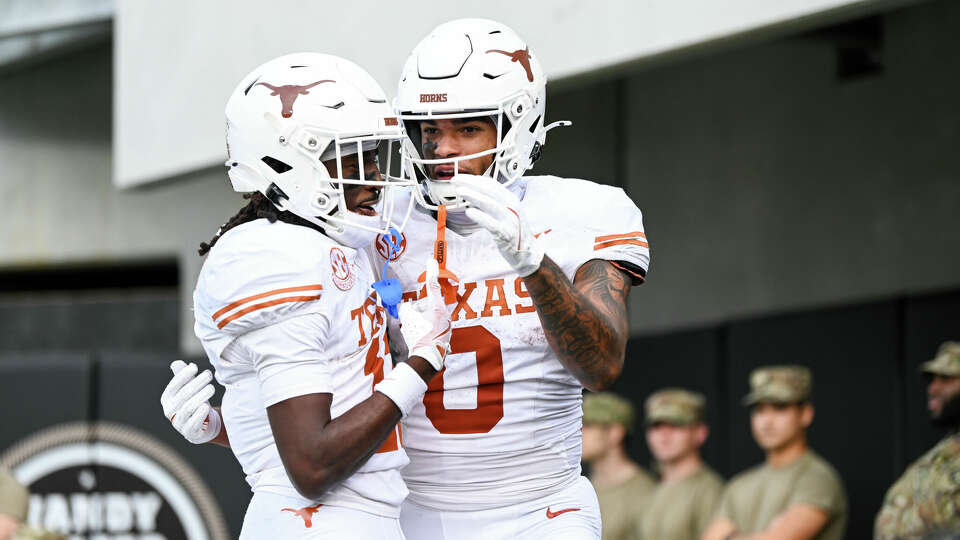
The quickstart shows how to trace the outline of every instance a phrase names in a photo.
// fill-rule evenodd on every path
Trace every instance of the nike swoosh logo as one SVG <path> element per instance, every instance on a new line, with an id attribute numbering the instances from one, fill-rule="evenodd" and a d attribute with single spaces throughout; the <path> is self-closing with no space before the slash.
<path id="1" fill-rule="evenodd" d="M 548 519 L 552 519 L 560 515 L 568 512 L 579 511 L 581 508 L 569 508 L 560 510 L 552 513 L 549 507 L 546 510 L 546 516 Z"/>

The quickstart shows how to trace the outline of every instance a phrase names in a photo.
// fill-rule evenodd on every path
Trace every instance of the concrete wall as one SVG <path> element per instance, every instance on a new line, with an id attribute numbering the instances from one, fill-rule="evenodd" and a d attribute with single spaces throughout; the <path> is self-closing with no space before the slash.
<path id="1" fill-rule="evenodd" d="M 111 185 L 111 90 L 112 52 L 110 47 L 98 47 L 71 57 L 0 78 L 0 190 L 5 210 L 0 215 L 0 270 L 82 263 L 107 265 L 141 259 L 178 258 L 181 266 L 182 344 L 189 350 L 197 350 L 191 327 L 190 296 L 201 261 L 195 252 L 198 243 L 207 240 L 242 204 L 241 198 L 232 191 L 221 168 L 206 170 L 140 191 L 119 191 Z M 20 297 L 6 302 L 11 305 L 29 303 L 42 309 L 63 304 L 64 298 L 46 295 L 29 300 Z M 122 302 L 122 295 L 111 293 L 109 302 Z M 128 295 L 136 304 L 139 292 Z"/>
<path id="2" fill-rule="evenodd" d="M 332 9 L 329 2 L 266 3 L 253 0 L 174 0 L 161 3 L 117 2 L 115 32 L 115 103 L 114 180 L 119 187 L 130 187 L 220 163 L 225 159 L 222 139 L 224 98 L 247 72 L 266 60 L 292 51 L 319 50 L 348 58 L 365 67 L 389 93 L 394 93 L 402 65 L 413 46 L 439 23 L 466 17 L 492 18 L 510 26 L 528 42 L 550 78 L 573 77 L 585 73 L 731 40 L 759 39 L 758 35 L 782 35 L 786 28 L 809 28 L 862 13 L 869 13 L 914 0 L 746 0 L 643 0 L 564 0 L 487 0 L 483 2 L 437 2 L 430 0 L 353 3 L 346 9 Z M 139 107 L 144 99 L 153 102 L 149 110 Z"/>
<path id="3" fill-rule="evenodd" d="M 956 249 L 960 223 L 960 72 L 960 4 L 943 0 L 901 10 L 882 17 L 884 73 L 847 82 L 836 79 L 836 41 L 818 33 L 703 57 L 557 93 L 549 102 L 549 119 L 574 118 L 575 127 L 552 132 L 540 171 L 583 176 L 624 186 L 643 211 L 653 254 L 648 283 L 631 296 L 631 326 L 637 334 L 705 324 L 750 315 L 938 289 L 960 284 L 960 250 Z"/>

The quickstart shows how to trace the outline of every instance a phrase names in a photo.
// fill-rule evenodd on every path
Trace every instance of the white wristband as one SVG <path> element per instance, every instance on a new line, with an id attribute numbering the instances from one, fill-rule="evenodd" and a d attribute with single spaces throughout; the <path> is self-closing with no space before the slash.
<path id="1" fill-rule="evenodd" d="M 401 362 L 379 383 L 375 386 L 374 390 L 382 393 L 392 400 L 400 410 L 403 418 L 406 418 L 409 412 L 422 398 L 427 389 L 427 385 L 416 371 L 405 362 Z"/>

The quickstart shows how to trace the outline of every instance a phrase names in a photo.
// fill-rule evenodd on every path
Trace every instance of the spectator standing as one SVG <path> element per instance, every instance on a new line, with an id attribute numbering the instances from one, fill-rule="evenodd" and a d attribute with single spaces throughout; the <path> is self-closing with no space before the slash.
<path id="1" fill-rule="evenodd" d="M 929 377 L 928 393 L 928 405 L 933 423 L 949 429 L 950 433 L 923 456 L 909 466 L 897 482 L 888 490 L 875 524 L 875 536 L 876 540 L 943 538 L 956 538 L 960 530 L 960 428 L 960 342 L 947 342 L 940 347 L 935 358 L 921 365 L 923 373 Z"/>
<path id="2" fill-rule="evenodd" d="M 847 518 L 847 501 L 841 481 L 833 467 L 808 447 L 806 432 L 814 419 L 814 409 L 810 400 L 812 376 L 808 368 L 800 366 L 771 366 L 754 370 L 750 376 L 751 391 L 742 402 L 750 408 L 752 433 L 757 443 L 766 453 L 765 462 L 734 477 L 725 489 L 717 514 L 703 536 L 703 540 L 760 539 L 793 540 L 843 540 Z"/>
<path id="3" fill-rule="evenodd" d="M 676 540 L 698 540 L 712 519 L 723 490 L 723 479 L 703 462 L 700 450 L 710 433 L 705 418 L 705 400 L 702 395 L 682 389 L 671 388 L 658 391 L 647 398 L 645 406 L 646 441 L 651 453 L 656 461 L 660 479 L 649 504 L 644 510 L 641 526 L 643 540 L 665 539 Z"/>
<path id="4" fill-rule="evenodd" d="M 583 448 L 582 459 L 592 467 L 589 478 L 597 493 L 602 521 L 602 540 L 628 540 L 637 538 L 642 511 L 647 504 L 655 486 L 655 481 L 650 474 L 627 455 L 625 439 L 633 432 L 635 415 L 633 406 L 626 399 L 609 392 L 584 395 L 583 410 Z"/>

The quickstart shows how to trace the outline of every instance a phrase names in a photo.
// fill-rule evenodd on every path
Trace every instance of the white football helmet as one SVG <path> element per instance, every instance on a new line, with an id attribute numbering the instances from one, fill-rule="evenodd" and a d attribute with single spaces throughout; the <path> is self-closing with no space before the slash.
<path id="1" fill-rule="evenodd" d="M 414 181 L 384 175 L 383 179 L 364 179 L 364 152 L 375 150 L 387 156 L 387 166 L 382 171 L 389 172 L 392 144 L 401 142 L 402 129 L 381 88 L 367 72 L 348 60 L 320 53 L 296 53 L 274 59 L 256 68 L 240 82 L 229 99 L 226 109 L 229 177 L 235 192 L 262 192 L 280 211 L 289 211 L 323 228 L 327 235 L 342 245 L 355 248 L 367 245 L 392 226 L 402 230 L 413 203 L 404 210 L 394 208 L 393 188 L 403 184 L 413 185 Z M 347 210 L 343 186 L 357 184 L 381 187 L 376 216 L 367 216 Z M 355 178 L 344 178 L 341 157 L 358 154 L 361 173 Z M 337 174 L 332 177 L 322 162 L 336 158 Z"/>
<path id="2" fill-rule="evenodd" d="M 570 122 L 557 122 L 544 126 L 546 78 L 536 57 L 530 52 L 529 47 L 512 29 L 500 23 L 484 19 L 461 19 L 441 24 L 416 46 L 404 66 L 394 107 L 404 126 L 407 136 L 401 148 L 402 168 L 406 174 L 424 180 L 430 201 L 424 200 L 422 190 L 417 190 L 422 205 L 435 210 L 435 203 L 444 202 L 451 208 L 462 207 L 463 201 L 449 195 L 448 183 L 430 179 L 425 166 L 452 162 L 457 172 L 459 162 L 493 154 L 494 160 L 487 173 L 507 186 L 525 173 L 540 156 L 548 130 Z M 482 152 L 445 159 L 423 159 L 419 120 L 491 117 L 498 129 L 496 147 Z"/>

